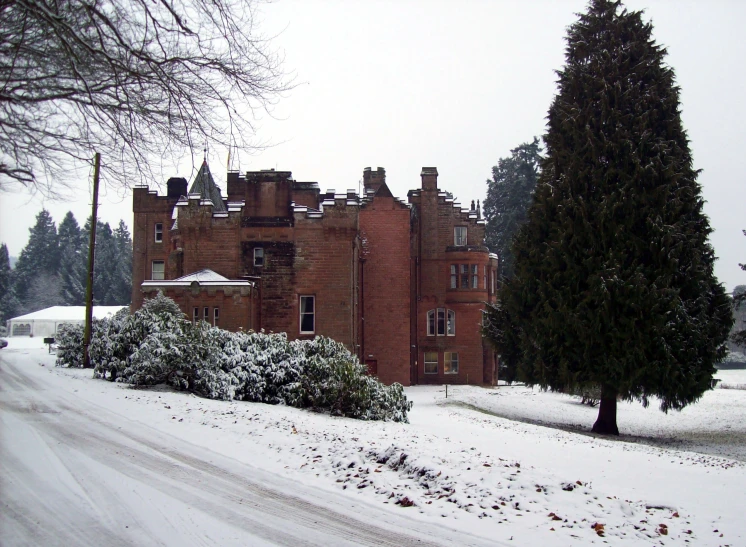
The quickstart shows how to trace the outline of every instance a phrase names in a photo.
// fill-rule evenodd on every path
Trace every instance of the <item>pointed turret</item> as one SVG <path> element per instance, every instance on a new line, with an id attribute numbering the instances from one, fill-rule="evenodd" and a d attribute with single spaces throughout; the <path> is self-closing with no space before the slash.
<path id="1" fill-rule="evenodd" d="M 213 205 L 213 212 L 228 212 L 223 201 L 220 189 L 215 183 L 206 160 L 205 159 L 198 173 L 195 177 L 188 194 L 200 194 L 202 199 L 208 199 L 212 201 Z"/>

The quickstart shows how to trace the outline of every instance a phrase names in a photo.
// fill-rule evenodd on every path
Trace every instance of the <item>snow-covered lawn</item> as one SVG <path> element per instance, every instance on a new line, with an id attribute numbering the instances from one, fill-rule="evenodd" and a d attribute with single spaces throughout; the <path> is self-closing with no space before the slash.
<path id="1" fill-rule="evenodd" d="M 699 402 L 680 411 L 660 412 L 658 400 L 652 400 L 649 407 L 645 408 L 638 402 L 620 402 L 618 406 L 618 423 L 622 440 L 728 457 L 746 461 L 746 370 L 719 370 L 714 377 L 720 380 L 716 389 L 707 392 Z M 449 388 L 449 400 L 443 404 L 461 405 L 499 416 L 528 423 L 553 427 L 584 434 L 588 433 L 598 414 L 598 408 L 581 404 L 578 398 L 555 393 L 548 393 L 518 385 L 489 390 L 467 387 Z"/>
<path id="2" fill-rule="evenodd" d="M 281 406 L 208 400 L 166 389 L 134 390 L 122 385 L 91 379 L 91 371 L 53 368 L 54 356 L 25 339 L 10 339 L 9 351 L 26 353 L 45 368 L 36 369 L 63 390 L 73 392 L 86 402 L 101 405 L 118 414 L 210 450 L 319 489 L 340 492 L 354 500 L 376 504 L 410 516 L 499 541 L 514 541 L 516 545 L 556 546 L 597 544 L 624 545 L 746 545 L 746 440 L 746 390 L 717 389 L 707 393 L 699 403 L 679 413 L 664 414 L 652 407 L 644 410 L 638 403 L 619 405 L 620 441 L 587 435 L 598 410 L 579 404 L 577 399 L 516 386 L 488 389 L 463 386 L 449 387 L 447 400 L 443 387 L 416 386 L 405 390 L 414 403 L 409 424 L 354 421 Z M 746 384 L 745 371 L 720 371 L 721 385 Z"/>

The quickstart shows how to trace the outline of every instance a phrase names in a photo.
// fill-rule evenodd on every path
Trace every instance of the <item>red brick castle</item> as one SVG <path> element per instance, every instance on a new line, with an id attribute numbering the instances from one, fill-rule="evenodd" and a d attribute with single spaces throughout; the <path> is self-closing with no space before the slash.
<path id="1" fill-rule="evenodd" d="M 227 172 L 227 198 L 223 198 L 205 161 L 189 189 L 185 178 L 169 178 L 165 197 L 142 187 L 134 188 L 133 311 L 159 290 L 175 300 L 192 320 L 204 320 L 228 330 L 251 329 L 286 333 L 291 338 L 310 338 L 322 334 L 343 343 L 385 383 L 399 382 L 405 385 L 427 383 L 494 384 L 497 379 L 496 357 L 480 336 L 480 326 L 485 302 L 494 300 L 498 262 L 483 244 L 485 227 L 477 206 L 462 210 L 449 193 L 439 190 L 437 168 L 422 168 L 421 187 L 408 193 L 408 204 L 394 197 L 385 182 L 385 170 L 365 168 L 363 196 L 354 191 L 321 193 L 317 182 L 296 182 L 288 171 Z"/>

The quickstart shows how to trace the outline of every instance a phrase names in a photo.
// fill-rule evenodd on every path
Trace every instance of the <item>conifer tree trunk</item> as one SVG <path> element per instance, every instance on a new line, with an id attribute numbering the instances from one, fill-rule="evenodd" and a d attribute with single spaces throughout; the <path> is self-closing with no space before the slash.
<path id="1" fill-rule="evenodd" d="M 592 428 L 592 432 L 596 433 L 614 435 L 619 435 L 619 431 L 617 425 L 617 391 L 609 386 L 604 385 L 602 388 L 602 393 L 599 408 L 598 418 Z"/>

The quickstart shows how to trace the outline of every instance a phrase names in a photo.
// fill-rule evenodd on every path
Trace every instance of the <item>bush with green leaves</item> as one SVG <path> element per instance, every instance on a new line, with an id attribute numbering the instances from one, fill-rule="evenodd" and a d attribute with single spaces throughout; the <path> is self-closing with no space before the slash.
<path id="1" fill-rule="evenodd" d="M 130 315 L 127 308 L 123 308 L 113 316 L 96 322 L 92 330 L 91 340 L 89 350 L 90 362 L 94 364 L 94 376 L 103 378 L 107 376 L 112 381 L 116 379 L 118 371 L 126 367 L 127 353 L 122 338 L 122 332 L 129 322 Z"/>
<path id="2" fill-rule="evenodd" d="M 245 332 L 233 333 L 199 322 L 195 324 L 188 321 L 173 301 L 160 294 L 131 315 L 125 311 L 94 324 L 90 352 L 95 377 L 142 386 L 165 384 L 212 399 L 253 401 L 326 411 L 334 415 L 367 420 L 407 421 L 407 412 L 412 408 L 400 384 L 387 386 L 367 374 L 367 369 L 343 344 L 321 336 L 305 341 L 289 341 L 284 333 Z M 82 366 L 82 327 L 69 333 L 60 346 L 57 365 Z"/>
<path id="3" fill-rule="evenodd" d="M 84 351 L 83 347 L 84 335 L 84 326 L 79 324 L 73 324 L 65 323 L 59 326 L 56 336 L 57 352 L 56 366 L 77 367 L 83 367 L 84 361 Z"/>
<path id="4" fill-rule="evenodd" d="M 366 367 L 342 344 L 332 339 L 319 336 L 312 340 L 291 342 L 298 354 L 306 356 L 304 372 L 299 383 L 294 387 L 287 403 L 292 406 L 328 409 L 331 414 L 367 420 L 381 420 L 406 421 L 406 413 L 411 407 L 411 403 L 406 401 L 401 384 L 386 386 L 375 378 L 368 375 Z"/>

